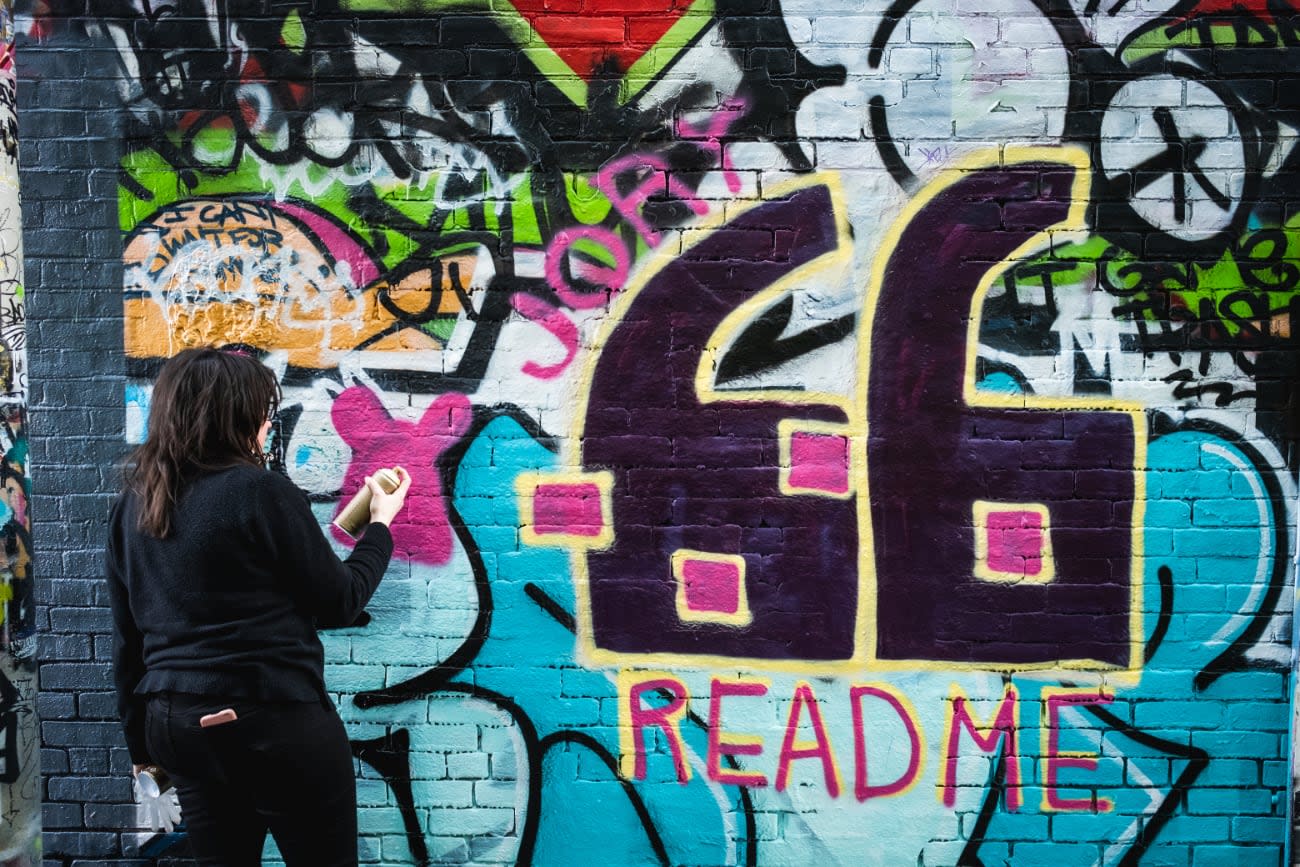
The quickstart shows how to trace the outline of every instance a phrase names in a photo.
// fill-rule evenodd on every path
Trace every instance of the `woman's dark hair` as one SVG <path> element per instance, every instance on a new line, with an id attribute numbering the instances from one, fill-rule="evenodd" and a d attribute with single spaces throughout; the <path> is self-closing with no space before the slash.
<path id="1" fill-rule="evenodd" d="M 200 474 L 242 463 L 259 465 L 263 458 L 257 440 L 262 424 L 276 412 L 282 395 L 274 373 L 250 355 L 209 348 L 185 349 L 165 363 L 154 386 L 150 403 L 147 440 L 132 453 L 126 484 L 137 495 L 139 530 L 160 539 L 170 534 L 173 512 L 184 485 Z"/>

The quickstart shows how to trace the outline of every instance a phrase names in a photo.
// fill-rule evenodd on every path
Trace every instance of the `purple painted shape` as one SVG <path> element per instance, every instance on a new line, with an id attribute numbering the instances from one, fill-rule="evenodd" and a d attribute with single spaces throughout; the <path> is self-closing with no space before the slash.
<path id="1" fill-rule="evenodd" d="M 995 571 L 1032 577 L 1042 573 L 1044 533 L 1041 514 L 1035 511 L 990 511 L 986 517 L 987 563 L 988 568 Z"/>
<path id="2" fill-rule="evenodd" d="M 691 611 L 706 613 L 735 614 L 740 608 L 742 574 L 736 563 L 687 558 L 683 562 L 681 568 L 686 606 Z"/>
<path id="3" fill-rule="evenodd" d="M 797 431 L 791 435 L 789 483 L 792 487 L 822 491 L 834 494 L 843 494 L 849 492 L 849 440 L 842 435 Z"/>
<path id="4" fill-rule="evenodd" d="M 857 526 L 853 501 L 813 495 L 785 496 L 780 489 L 778 423 L 788 418 L 844 423 L 843 411 L 831 406 L 746 401 L 701 403 L 695 388 L 696 371 L 710 336 L 728 315 L 765 288 L 838 245 L 830 192 L 825 186 L 815 186 L 752 209 L 715 232 L 656 274 L 631 302 L 595 364 L 583 433 L 583 466 L 612 471 L 614 540 L 610 549 L 587 554 L 593 635 L 597 647 L 622 652 L 665 652 L 779 659 L 844 659 L 853 653 L 857 603 Z M 670 559 L 681 548 L 741 555 L 746 560 L 746 593 L 753 620 L 744 627 L 680 622 Z"/>
<path id="5" fill-rule="evenodd" d="M 320 240 L 322 247 L 334 260 L 347 262 L 351 270 L 351 278 L 356 289 L 363 289 L 380 277 L 380 270 L 374 259 L 354 236 L 322 213 L 290 201 L 273 201 L 268 205 L 281 211 L 306 227 Z"/>
<path id="6" fill-rule="evenodd" d="M 1017 247 L 1067 215 L 1074 169 L 1045 162 L 972 172 L 939 194 L 915 215 L 891 256 L 877 306 L 870 350 L 868 466 L 877 575 L 877 654 L 884 659 L 1019 663 L 1091 658 L 1115 665 L 1129 664 L 1132 534 L 1136 441 L 1132 418 L 1124 412 L 969 407 L 964 404 L 965 338 L 973 296 L 982 278 Z M 975 500 L 1042 503 L 1052 517 L 1050 532 L 1056 570 L 1051 584 L 984 582 L 974 576 L 974 532 L 970 513 Z"/>
<path id="7" fill-rule="evenodd" d="M 539 535 L 570 534 L 584 536 L 599 536 L 604 524 L 601 509 L 600 489 L 593 483 L 557 483 L 552 484 L 540 484 L 535 487 L 533 507 L 533 531 Z"/>

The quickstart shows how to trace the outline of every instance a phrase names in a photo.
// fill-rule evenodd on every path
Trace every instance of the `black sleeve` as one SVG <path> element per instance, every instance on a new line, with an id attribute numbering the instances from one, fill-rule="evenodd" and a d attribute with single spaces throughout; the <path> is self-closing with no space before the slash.
<path id="1" fill-rule="evenodd" d="M 387 525 L 370 523 L 347 560 L 340 560 L 329 545 L 305 495 L 287 479 L 268 471 L 258 487 L 257 517 L 273 551 L 278 570 L 294 600 L 324 628 L 349 626 L 357 620 L 381 580 L 392 554 L 393 542 Z"/>
<path id="2" fill-rule="evenodd" d="M 117 696 L 117 706 L 132 764 L 149 764 L 150 760 L 145 743 L 144 731 L 145 699 L 134 692 L 144 673 L 143 640 L 130 609 L 124 575 L 121 533 L 123 516 L 123 501 L 119 499 L 110 516 L 108 540 L 105 555 L 106 576 L 111 610 L 114 623 L 113 650 L 114 677 Z"/>

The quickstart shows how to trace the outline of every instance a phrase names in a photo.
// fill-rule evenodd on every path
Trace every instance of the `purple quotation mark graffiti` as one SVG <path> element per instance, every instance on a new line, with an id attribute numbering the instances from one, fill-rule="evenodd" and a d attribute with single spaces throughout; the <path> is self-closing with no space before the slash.
<path id="1" fill-rule="evenodd" d="M 1076 169 L 1046 161 L 970 172 L 922 205 L 902 232 L 885 268 L 875 312 L 867 399 L 869 430 L 868 457 L 875 564 L 876 655 L 880 658 L 1021 664 L 1084 660 L 1125 668 L 1132 662 L 1133 522 L 1139 432 L 1131 412 L 1076 408 L 970 406 L 964 394 L 967 371 L 967 334 L 975 295 L 990 271 L 1038 233 L 1067 219 Z"/>
<path id="2" fill-rule="evenodd" d="M 596 361 L 583 434 L 583 468 L 612 474 L 613 543 L 586 556 L 592 635 L 596 649 L 621 653 L 664 653 L 780 660 L 882 659 L 1018 665 L 1070 661 L 1124 667 L 1132 663 L 1133 521 L 1139 434 L 1132 413 L 1099 407 L 971 406 L 964 393 L 968 365 L 966 339 L 975 297 L 990 271 L 1041 231 L 1067 219 L 1077 168 L 1067 163 L 1043 162 L 969 171 L 930 198 L 900 231 L 878 285 L 868 356 L 866 479 L 851 479 L 850 419 L 835 405 L 697 394 L 697 369 L 715 331 L 742 303 L 838 246 L 832 194 L 819 184 L 744 213 L 651 277 L 627 307 Z M 872 544 L 869 576 L 859 575 L 860 518 Z M 861 608 L 871 624 L 858 622 L 862 587 L 873 594 Z M 875 635 L 874 647 L 858 648 L 860 634 Z M 691 603 L 705 584 L 711 601 Z"/>
<path id="3" fill-rule="evenodd" d="M 586 468 L 611 470 L 614 541 L 610 549 L 588 554 L 590 605 L 596 646 L 620 652 L 664 652 L 778 659 L 838 659 L 853 653 L 857 598 L 857 522 L 852 500 L 784 495 L 780 489 L 778 426 L 785 419 L 846 423 L 844 412 L 836 407 L 747 400 L 703 402 L 697 393 L 695 377 L 708 342 L 725 318 L 754 295 L 838 246 L 830 190 L 818 185 L 751 210 L 716 231 L 653 276 L 630 303 L 595 364 L 584 428 L 583 461 Z M 710 591 L 712 599 L 743 594 L 750 613 L 747 623 L 679 617 L 673 559 L 679 551 L 677 574 L 689 581 L 688 606 L 703 575 L 716 587 L 728 562 L 736 589 Z"/>

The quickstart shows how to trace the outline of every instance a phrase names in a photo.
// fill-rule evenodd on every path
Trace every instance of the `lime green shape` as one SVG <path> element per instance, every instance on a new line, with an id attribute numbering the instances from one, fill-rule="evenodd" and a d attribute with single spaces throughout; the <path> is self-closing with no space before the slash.
<path id="1" fill-rule="evenodd" d="M 281 29 L 280 37 L 283 44 L 288 48 L 297 53 L 302 53 L 306 46 L 307 36 L 305 26 L 297 9 L 293 9 L 286 17 Z"/>
<path id="2" fill-rule="evenodd" d="M 596 224 L 605 220 L 612 208 L 610 201 L 592 182 L 590 178 L 584 175 L 568 175 L 566 179 L 566 194 L 569 205 L 576 220 L 584 224 Z"/>
<path id="3" fill-rule="evenodd" d="M 459 319 L 459 315 L 442 315 L 436 317 L 424 325 L 424 330 L 446 345 L 449 340 Z"/>
<path id="4" fill-rule="evenodd" d="M 1256 311 L 1240 293 L 1244 290 L 1253 299 L 1265 298 L 1270 313 L 1287 309 L 1298 290 L 1295 277 L 1300 271 L 1300 215 L 1280 226 L 1251 228 L 1245 231 L 1240 239 L 1213 260 L 1183 263 L 1179 268 L 1170 268 L 1167 262 L 1162 270 L 1167 276 L 1154 281 L 1138 256 L 1099 237 L 1053 249 L 1022 263 L 1030 265 L 1050 262 L 1072 264 L 1071 269 L 1052 273 L 1056 286 L 1096 284 L 1099 280 L 1099 269 L 1105 268 L 1108 278 L 1126 292 L 1124 298 L 1116 298 L 1116 305 L 1137 304 L 1144 321 L 1155 322 L 1162 303 L 1145 304 L 1158 294 L 1167 296 L 1170 309 L 1185 309 L 1198 317 L 1209 316 L 1229 337 L 1242 333 L 1242 322 L 1254 321 Z M 1258 233 L 1271 230 L 1280 234 L 1273 244 Z"/>
<path id="5" fill-rule="evenodd" d="M 237 145 L 237 134 L 233 124 L 228 123 L 222 124 L 207 124 L 195 134 L 191 148 L 196 155 L 207 164 L 215 166 L 224 166 L 235 152 Z"/>
<path id="6" fill-rule="evenodd" d="M 630 66 L 620 86 L 620 103 L 624 104 L 630 101 L 653 82 L 680 57 L 682 51 L 666 51 L 662 48 L 684 48 L 693 42 L 712 21 L 714 12 L 714 0 L 694 0 L 686 11 L 656 43 L 653 47 Z"/>
<path id="7" fill-rule="evenodd" d="M 1126 64 L 1131 64 L 1158 54 L 1178 49 L 1212 48 L 1218 50 L 1241 48 L 1274 47 L 1273 43 L 1252 28 L 1247 28 L 1247 42 L 1243 45 L 1239 39 L 1241 35 L 1231 21 L 1211 21 L 1207 27 L 1200 23 L 1193 27 L 1185 23 L 1170 36 L 1167 26 L 1156 27 L 1139 36 L 1123 52 L 1121 58 Z M 1207 29 L 1209 34 L 1208 42 L 1203 36 Z"/>

